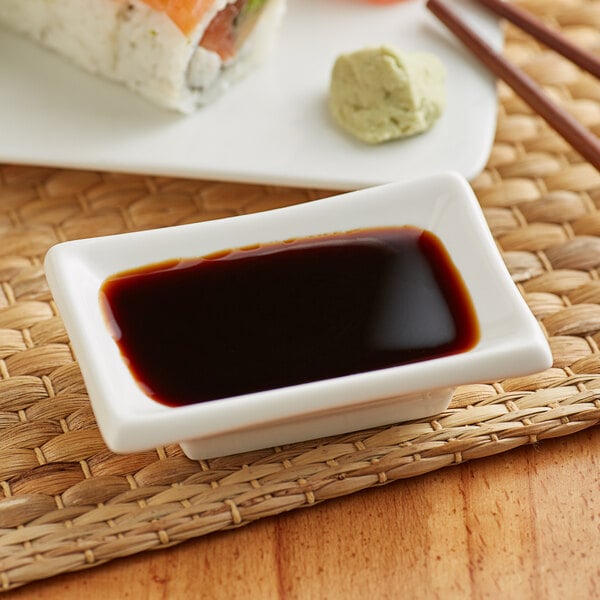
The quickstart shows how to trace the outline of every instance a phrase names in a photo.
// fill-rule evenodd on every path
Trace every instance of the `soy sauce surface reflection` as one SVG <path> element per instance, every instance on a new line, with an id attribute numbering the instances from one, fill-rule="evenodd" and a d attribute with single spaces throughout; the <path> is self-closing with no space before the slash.
<path id="1" fill-rule="evenodd" d="M 177 406 L 379 369 L 466 351 L 477 343 L 479 329 L 469 294 L 440 240 L 430 232 L 408 226 L 359 230 L 233 250 L 206 257 L 161 263 L 109 277 L 102 286 L 101 299 L 109 327 L 134 377 L 149 396 L 164 404 Z"/>

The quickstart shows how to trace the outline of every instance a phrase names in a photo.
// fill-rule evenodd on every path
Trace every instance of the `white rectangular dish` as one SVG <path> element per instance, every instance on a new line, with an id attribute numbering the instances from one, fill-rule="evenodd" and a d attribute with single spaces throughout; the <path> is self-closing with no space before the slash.
<path id="1" fill-rule="evenodd" d="M 290 207 L 226 219 L 141 232 L 61 243 L 49 250 L 45 263 L 48 281 L 71 340 L 85 380 L 98 425 L 109 447 L 116 452 L 132 452 L 179 441 L 190 458 L 207 458 L 430 416 L 446 409 L 455 385 L 496 380 L 542 370 L 551 365 L 551 355 L 545 337 L 507 272 L 471 188 L 459 174 L 441 174 L 428 178 L 381 186 Z M 327 233 L 398 225 L 412 225 L 432 232 L 442 241 L 471 295 L 480 328 L 480 340 L 472 350 L 431 360 L 185 406 L 169 407 L 150 399 L 132 377 L 109 330 L 101 309 L 99 293 L 105 279 L 115 273 L 171 259 L 204 256 L 228 249 Z"/>
<path id="2" fill-rule="evenodd" d="M 451 170 L 471 179 L 481 171 L 489 155 L 495 131 L 497 110 L 496 81 L 426 9 L 424 0 L 378 5 L 362 0 L 290 0 L 277 47 L 264 65 L 231 88 L 222 98 L 188 117 L 157 108 L 118 85 L 87 74 L 26 39 L 0 29 L 0 56 L 9 58 L 0 61 L 0 162 L 6 162 L 311 187 L 340 190 L 359 188 Z M 406 51 L 431 51 L 442 60 L 448 73 L 446 110 L 433 129 L 423 135 L 375 147 L 365 145 L 336 128 L 327 110 L 327 95 L 330 73 L 337 55 L 367 46 L 387 43 Z M 472 0 L 456 0 L 452 2 L 468 23 L 496 49 L 502 48 L 502 33 L 498 22 Z"/>

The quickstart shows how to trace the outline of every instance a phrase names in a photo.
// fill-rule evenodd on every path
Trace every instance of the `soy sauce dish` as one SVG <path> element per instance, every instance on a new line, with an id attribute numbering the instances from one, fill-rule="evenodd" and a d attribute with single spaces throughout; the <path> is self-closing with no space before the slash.
<path id="1" fill-rule="evenodd" d="M 208 222 L 62 243 L 50 248 L 45 263 L 47 279 L 77 356 L 101 434 L 112 451 L 133 452 L 177 442 L 191 459 L 209 458 L 433 416 L 446 409 L 456 385 L 492 381 L 542 370 L 551 366 L 551 354 L 543 333 L 508 274 L 472 190 L 462 175 L 447 173 L 408 182 L 380 186 L 281 209 Z"/>

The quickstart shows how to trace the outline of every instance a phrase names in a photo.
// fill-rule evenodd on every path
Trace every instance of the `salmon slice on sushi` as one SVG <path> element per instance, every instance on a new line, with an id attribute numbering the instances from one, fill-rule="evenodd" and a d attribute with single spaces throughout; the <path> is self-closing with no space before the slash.
<path id="1" fill-rule="evenodd" d="M 27 35 L 46 47 L 68 58 L 86 70 L 119 82 L 158 105 L 188 113 L 213 100 L 248 71 L 260 63 L 275 43 L 276 33 L 284 12 L 286 0 L 0 0 L 0 24 Z"/>

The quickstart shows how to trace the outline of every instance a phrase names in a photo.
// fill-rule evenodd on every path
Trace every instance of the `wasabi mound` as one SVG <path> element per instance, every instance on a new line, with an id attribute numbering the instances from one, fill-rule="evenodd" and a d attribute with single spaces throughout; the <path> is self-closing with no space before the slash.
<path id="1" fill-rule="evenodd" d="M 443 112 L 446 100 L 445 87 L 446 71 L 439 59 L 430 53 L 419 52 L 407 53 L 385 45 L 380 47 L 366 48 L 352 53 L 339 56 L 333 68 L 329 93 L 329 108 L 336 122 L 349 133 L 366 143 L 375 144 L 419 134 L 430 129 Z"/>

